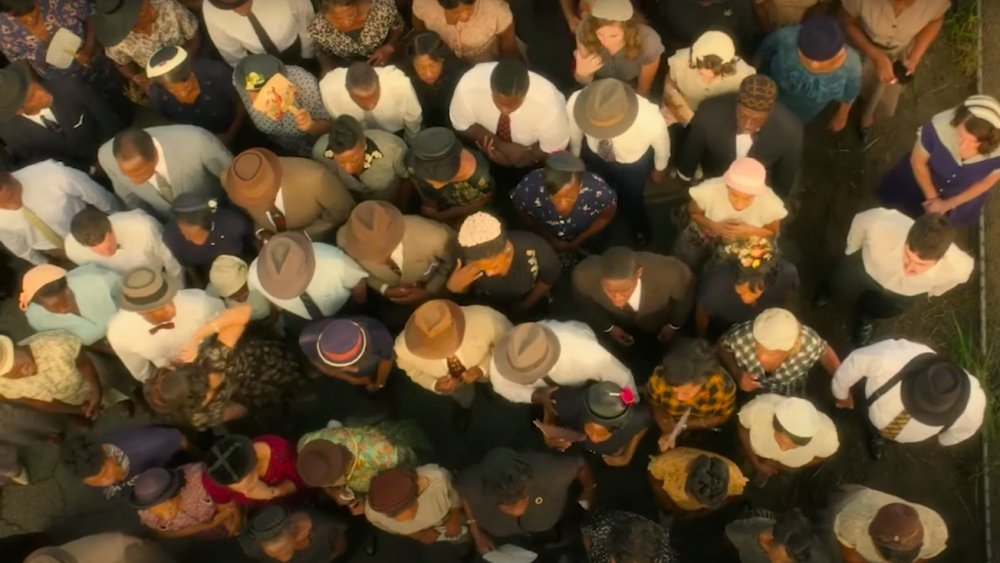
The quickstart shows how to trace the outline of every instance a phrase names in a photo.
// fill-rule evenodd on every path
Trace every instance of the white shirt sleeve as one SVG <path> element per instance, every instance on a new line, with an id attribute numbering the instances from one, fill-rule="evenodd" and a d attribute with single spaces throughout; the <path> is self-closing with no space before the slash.
<path id="1" fill-rule="evenodd" d="M 845 251 L 845 255 L 850 255 L 860 250 L 866 237 L 868 227 L 872 219 L 871 212 L 876 210 L 870 210 L 856 214 L 852 221 L 847 237 Z"/>
<path id="2" fill-rule="evenodd" d="M 937 283 L 929 289 L 928 294 L 932 297 L 943 295 L 958 285 L 967 282 L 973 271 L 975 262 L 973 258 L 953 245 L 952 245 L 945 257 L 948 267 L 943 276 L 937 277 Z"/>
<path id="3" fill-rule="evenodd" d="M 0 242 L 13 254 L 35 265 L 45 264 L 49 261 L 45 255 L 31 248 L 30 244 L 22 231 L 4 229 L 0 231 Z"/>
<path id="4" fill-rule="evenodd" d="M 339 92 L 344 92 L 346 95 L 346 69 L 342 68 L 338 68 L 331 71 L 319 81 L 319 89 L 322 101 L 329 115 L 334 118 L 346 114 L 353 115 L 353 113 L 348 111 L 346 105 L 338 102 Z"/>
<path id="5" fill-rule="evenodd" d="M 114 323 L 114 318 L 109 325 L 107 336 L 108 341 L 115 353 L 136 380 L 143 383 L 152 375 L 153 370 L 151 362 L 148 359 L 141 356 L 129 348 L 128 344 L 131 339 L 129 337 L 127 327 L 123 327 L 120 323 Z"/>
<path id="6" fill-rule="evenodd" d="M 314 39 L 308 30 L 309 25 L 315 17 L 315 12 L 311 0 L 292 0 L 291 7 L 295 21 L 301 46 L 301 50 L 303 58 L 315 58 L 316 44 Z"/>
<path id="7" fill-rule="evenodd" d="M 183 273 L 183 269 L 170 250 L 165 244 L 163 234 L 163 229 L 162 225 L 150 216 L 143 214 L 140 218 L 144 223 L 149 232 L 149 242 L 151 245 L 150 251 L 152 255 L 157 257 L 162 263 L 167 274 L 183 283 L 184 279 Z"/>
<path id="8" fill-rule="evenodd" d="M 219 51 L 223 58 L 229 65 L 234 67 L 244 58 L 249 54 L 247 50 L 243 44 L 221 26 L 213 15 L 218 9 L 207 5 L 203 10 L 205 17 L 205 23 L 209 36 Z"/>
<path id="9" fill-rule="evenodd" d="M 587 364 L 594 366 L 595 373 L 600 373 L 603 381 L 613 382 L 621 387 L 627 387 L 637 392 L 633 375 L 626 366 L 619 361 L 615 356 L 601 346 L 596 339 L 590 352 L 594 355 Z M 638 398 L 638 392 L 634 395 Z"/>
<path id="10" fill-rule="evenodd" d="M 639 104 L 648 105 L 651 110 L 644 113 L 649 115 L 643 115 L 644 112 L 640 112 L 639 118 L 645 120 L 652 128 L 652 138 L 650 143 L 654 151 L 654 168 L 659 171 L 666 170 L 669 161 L 671 148 L 670 145 L 670 140 L 666 123 L 660 114 L 658 108 L 650 102 L 642 98 Z"/>
<path id="11" fill-rule="evenodd" d="M 79 170 L 63 166 L 63 172 L 66 176 L 66 181 L 60 184 L 62 191 L 68 195 L 76 197 L 108 214 L 114 212 L 118 205 L 113 195 L 91 179 L 88 175 Z"/>
<path id="12" fill-rule="evenodd" d="M 974 435 L 982 425 L 987 405 L 986 397 L 981 387 L 978 379 L 970 375 L 972 388 L 965 410 L 950 428 L 939 434 L 938 439 L 941 446 L 951 446 L 963 441 Z"/>
<path id="13" fill-rule="evenodd" d="M 491 361 L 490 368 L 491 375 L 489 378 L 490 383 L 496 393 L 507 400 L 514 403 L 525 404 L 530 404 L 534 387 L 527 386 L 515 383 L 505 378 L 498 374 L 495 363 Z"/>
<path id="14" fill-rule="evenodd" d="M 580 92 L 575 92 L 570 96 L 566 107 L 569 131 L 569 136 L 570 150 L 572 154 L 579 157 L 581 152 L 584 134 L 577 124 L 573 115 L 574 106 Z"/>
<path id="15" fill-rule="evenodd" d="M 864 377 L 874 375 L 881 371 L 880 354 L 878 344 L 854 350 L 841 364 L 834 374 L 831 383 L 832 392 L 835 398 L 839 400 L 846 399 L 849 395 L 851 387 Z"/>
<path id="16" fill-rule="evenodd" d="M 411 82 L 401 70 L 393 69 L 394 80 L 396 83 L 396 88 L 400 93 L 400 97 L 404 106 L 402 114 L 404 123 L 406 139 L 410 140 L 422 129 L 422 109 L 414 89 Z"/>
<path id="17" fill-rule="evenodd" d="M 457 131 L 464 131 L 476 124 L 475 114 L 471 106 L 476 101 L 468 99 L 471 97 L 470 91 L 475 74 L 471 76 L 467 73 L 458 83 L 453 94 L 449 110 L 449 114 L 453 128 Z"/>
<path id="18" fill-rule="evenodd" d="M 567 115 L 558 111 L 548 111 L 539 135 L 539 148 L 549 154 L 560 151 L 565 150 L 570 141 L 570 128 Z M 553 107 L 564 107 L 565 99 L 559 91 L 550 83 L 546 80 L 546 90 L 550 92 L 553 102 Z M 537 77 L 543 80 L 545 78 Z"/>

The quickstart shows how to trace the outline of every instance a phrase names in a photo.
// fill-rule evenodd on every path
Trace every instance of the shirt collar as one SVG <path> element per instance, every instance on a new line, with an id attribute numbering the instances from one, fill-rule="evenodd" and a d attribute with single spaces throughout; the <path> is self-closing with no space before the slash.
<path id="1" fill-rule="evenodd" d="M 393 250 L 390 255 L 390 259 L 394 262 L 397 267 L 401 269 L 403 264 L 404 256 L 404 252 L 403 243 L 404 242 L 400 241 Z"/>
<path id="2" fill-rule="evenodd" d="M 154 172 L 165 178 L 169 179 L 166 161 L 163 148 L 160 142 L 154 137 L 151 138 L 157 154 L 157 163 Z"/>
<path id="3" fill-rule="evenodd" d="M 636 285 L 633 291 L 628 300 L 628 304 L 634 311 L 638 311 L 641 303 L 642 282 L 641 277 L 637 281 Z"/>

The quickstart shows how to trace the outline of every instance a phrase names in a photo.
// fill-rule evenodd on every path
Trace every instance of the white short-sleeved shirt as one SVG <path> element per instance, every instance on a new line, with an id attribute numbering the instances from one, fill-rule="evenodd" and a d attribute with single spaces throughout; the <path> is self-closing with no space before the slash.
<path id="1" fill-rule="evenodd" d="M 752 226 L 761 227 L 786 217 L 788 212 L 781 198 L 775 194 L 771 188 L 767 188 L 762 194 L 756 196 L 751 204 L 743 210 L 736 210 L 730 202 L 728 195 L 728 188 L 722 177 L 707 180 L 689 189 L 690 196 L 705 213 L 706 218 L 712 221 L 718 222 L 735 219 Z"/>

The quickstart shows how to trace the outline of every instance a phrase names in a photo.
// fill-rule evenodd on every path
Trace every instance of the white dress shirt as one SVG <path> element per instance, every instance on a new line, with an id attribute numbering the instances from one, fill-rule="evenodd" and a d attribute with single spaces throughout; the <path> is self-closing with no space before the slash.
<path id="1" fill-rule="evenodd" d="M 43 108 L 39 113 L 30 115 L 22 113 L 23 117 L 32 121 L 43 127 L 46 127 L 45 123 L 42 118 L 47 119 L 58 124 L 58 120 L 50 108 Z"/>
<path id="2" fill-rule="evenodd" d="M 315 16 L 311 0 L 256 0 L 253 4 L 251 11 L 258 19 L 277 48 L 283 51 L 289 48 L 297 39 L 301 40 L 302 53 L 307 58 L 313 58 L 315 51 L 315 43 L 307 28 Z M 235 66 L 244 58 L 250 54 L 261 54 L 265 52 L 248 19 L 232 10 L 223 10 L 215 7 L 209 2 L 203 2 L 202 10 L 209 35 L 223 57 L 230 66 Z"/>
<path id="3" fill-rule="evenodd" d="M 746 157 L 752 148 L 753 142 L 753 137 L 749 134 L 737 134 L 735 137 L 735 158 L 738 159 Z"/>
<path id="4" fill-rule="evenodd" d="M 933 267 L 921 274 L 909 276 L 904 273 L 904 249 L 908 232 L 915 221 L 896 210 L 877 208 L 859 213 L 854 217 L 847 238 L 845 254 L 850 255 L 861 249 L 864 266 L 867 273 L 884 288 L 894 293 L 905 296 L 913 296 L 926 293 L 930 296 L 939 296 L 968 280 L 974 267 L 974 259 L 953 244 Z"/>
<path id="5" fill-rule="evenodd" d="M 613 382 L 622 387 L 627 387 L 636 390 L 633 374 L 625 366 L 601 345 L 592 329 L 585 324 L 577 321 L 568 321 L 564 322 L 547 320 L 539 322 L 552 330 L 560 344 L 560 356 L 548 374 L 549 378 L 557 384 L 571 386 L 583 384 L 589 380 Z M 497 369 L 493 359 L 490 370 L 492 376 L 490 380 L 495 392 L 511 402 L 529 404 L 535 389 L 546 387 L 545 381 L 541 379 L 530 385 L 523 385 L 507 379 Z"/>
<path id="6" fill-rule="evenodd" d="M 209 296 L 205 291 L 196 289 L 179 290 L 174 298 L 173 303 L 176 309 L 176 316 L 171 321 L 176 326 L 172 329 L 161 329 L 154 335 L 149 332 L 154 327 L 138 313 L 121 310 L 109 321 L 107 338 L 114 351 L 136 380 L 144 383 L 153 373 L 154 369 L 166 366 L 177 359 L 180 352 L 191 340 L 196 330 L 208 322 L 224 310 L 224 303 L 220 299 Z"/>
<path id="7" fill-rule="evenodd" d="M 907 363 L 918 355 L 934 352 L 930 347 L 903 339 L 889 339 L 853 351 L 844 361 L 835 373 L 831 385 L 834 396 L 838 399 L 847 399 L 851 387 L 865 377 L 865 397 L 871 396 L 902 369 Z M 894 440 L 903 443 L 919 442 L 936 435 L 941 445 L 948 446 L 956 444 L 971 437 L 982 425 L 987 401 L 978 379 L 970 374 L 971 391 L 966 409 L 947 431 L 941 432 L 942 427 L 928 426 L 914 419 L 910 420 Z M 900 384 L 897 384 L 876 400 L 867 411 L 873 425 L 879 429 L 885 428 L 904 410 Z"/>
<path id="8" fill-rule="evenodd" d="M 157 177 L 158 174 L 164 180 L 170 184 L 171 180 L 164 155 L 164 151 L 160 142 L 154 138 L 152 139 L 157 155 L 157 163 L 154 169 L 154 176 L 147 181 L 158 191 L 162 193 L 163 187 Z"/>
<path id="9" fill-rule="evenodd" d="M 567 115 L 554 109 L 565 106 L 565 98 L 553 84 L 543 77 L 533 72 L 529 72 L 529 87 L 522 105 L 510 115 L 511 141 L 527 147 L 537 143 L 543 152 L 550 153 L 564 150 L 569 142 L 569 125 Z M 477 65 L 463 75 L 456 86 L 450 107 L 450 116 L 454 130 L 463 131 L 477 124 L 494 133 L 501 113 L 492 100 L 491 75 L 498 62 L 488 62 Z"/>
<path id="10" fill-rule="evenodd" d="M 365 129 L 379 129 L 387 132 L 394 133 L 405 129 L 407 140 L 420 131 L 422 120 L 422 109 L 409 78 L 400 70 L 394 66 L 387 66 L 374 69 L 379 78 L 380 98 L 373 111 L 365 111 L 352 100 L 346 85 L 347 68 L 337 68 L 328 73 L 318 84 L 324 105 L 331 116 L 349 115 L 356 118 Z"/>
<path id="11" fill-rule="evenodd" d="M 112 213 L 118 206 L 113 194 L 96 183 L 85 173 L 52 160 L 46 160 L 15 171 L 13 175 L 22 185 L 22 203 L 36 215 L 59 236 L 64 237 L 69 234 L 71 219 L 89 203 L 106 213 Z M 26 220 L 21 209 L 13 210 L 0 210 L 0 241 L 11 253 L 34 264 L 47 263 L 47 257 L 39 251 L 57 249 L 54 245 Z"/>
<path id="12" fill-rule="evenodd" d="M 326 317 L 331 316 L 340 310 L 350 297 L 352 289 L 362 280 L 368 277 L 368 273 L 349 256 L 337 247 L 322 243 L 312 243 L 315 256 L 315 271 L 307 287 L 306 291 Z M 306 308 L 301 299 L 279 299 L 269 294 L 261 285 L 258 273 L 259 259 L 255 259 L 249 267 L 247 281 L 249 289 L 257 291 L 278 307 L 305 319 L 310 318 Z"/>
<path id="13" fill-rule="evenodd" d="M 641 304 L 641 294 L 642 282 L 641 277 L 637 281 L 636 285 L 634 289 L 627 302 L 633 311 L 638 311 Z"/>
<path id="14" fill-rule="evenodd" d="M 654 151 L 654 165 L 656 170 L 666 170 L 670 154 L 670 142 L 667 127 L 658 106 L 642 97 L 638 97 L 639 108 L 635 120 L 629 129 L 617 137 L 612 138 L 613 150 L 617 162 L 627 164 L 637 162 L 648 152 L 651 146 Z M 567 112 L 570 131 L 570 146 L 573 154 L 579 156 L 585 138 L 589 146 L 596 154 L 600 139 L 584 134 L 577 124 L 573 115 L 575 104 L 581 91 L 577 91 L 571 95 L 567 104 Z"/>
<path id="15" fill-rule="evenodd" d="M 168 275 L 178 280 L 183 280 L 183 269 L 163 241 L 163 226 L 141 209 L 110 214 L 109 219 L 118 247 L 111 257 L 101 255 L 81 244 L 70 234 L 65 237 L 65 250 L 68 258 L 77 265 L 95 264 L 124 276 L 131 270 L 140 267 L 147 267 L 156 271 L 165 270 Z"/>

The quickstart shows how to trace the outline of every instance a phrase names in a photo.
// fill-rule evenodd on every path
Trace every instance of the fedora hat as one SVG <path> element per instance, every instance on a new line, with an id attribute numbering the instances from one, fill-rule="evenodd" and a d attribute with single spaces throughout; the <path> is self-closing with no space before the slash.
<path id="1" fill-rule="evenodd" d="M 367 349 L 368 341 L 368 335 L 363 326 L 358 322 L 349 318 L 333 318 L 314 321 L 304 328 L 298 340 L 300 348 L 311 362 L 325 365 L 334 368 L 344 368 L 355 364 L 363 357 Z"/>
<path id="2" fill-rule="evenodd" d="M 901 396 L 904 408 L 916 420 L 929 426 L 944 426 L 952 424 L 965 410 L 971 391 L 969 376 L 959 365 L 938 356 L 931 356 L 913 366 L 904 367 L 909 371 L 903 378 L 901 385 Z"/>
<path id="3" fill-rule="evenodd" d="M 587 386 L 584 397 L 584 404 L 586 408 L 586 421 L 598 424 L 612 430 L 622 428 L 631 418 L 633 411 L 631 407 L 623 398 L 623 388 L 613 382 L 602 381 L 598 382 L 592 382 Z"/>
<path id="4" fill-rule="evenodd" d="M 246 208 L 270 208 L 273 204 L 282 180 L 282 169 L 279 157 L 274 153 L 264 148 L 252 148 L 238 154 L 222 174 L 222 184 L 230 200 L 238 206 Z"/>
<path id="5" fill-rule="evenodd" d="M 28 555 L 26 559 L 22 563 L 79 563 L 79 560 L 71 553 L 59 547 L 46 547 L 37 550 Z"/>
<path id="6" fill-rule="evenodd" d="M 136 23 L 143 6 L 143 0 L 95 0 L 95 22 L 97 38 L 104 47 L 112 47 L 124 40 L 132 30 Z"/>
<path id="7" fill-rule="evenodd" d="M 546 376 L 558 360 L 560 353 L 560 344 L 554 332 L 546 325 L 539 323 L 523 323 L 509 330 L 498 340 L 495 350 L 494 359 L 499 375 L 518 384 L 529 385 Z"/>
<path id="8" fill-rule="evenodd" d="M 122 282 L 121 292 L 118 298 L 119 307 L 123 310 L 141 313 L 157 309 L 171 302 L 179 289 L 179 281 L 161 271 L 158 272 L 146 267 L 140 267 L 129 271 L 125 276 Z"/>
<path id="9" fill-rule="evenodd" d="M 353 454 L 346 446 L 323 439 L 317 439 L 307 443 L 299 449 L 296 462 L 297 469 L 304 483 L 311 487 L 330 487 L 349 472 Z"/>
<path id="10" fill-rule="evenodd" d="M 24 60 L 12 63 L 0 71 L 0 120 L 15 116 L 20 110 L 26 98 L 31 78 L 30 69 Z"/>
<path id="11" fill-rule="evenodd" d="M 640 101 L 631 86 L 617 79 L 608 78 L 595 81 L 581 91 L 575 103 L 573 113 L 576 123 L 585 134 L 600 139 L 609 139 L 619 136 L 631 127 L 637 116 Z"/>
<path id="12" fill-rule="evenodd" d="M 258 460 L 252 439 L 242 435 L 229 435 L 222 438 L 212 446 L 205 459 L 206 473 L 213 482 L 223 486 L 228 486 L 239 482 L 255 470 Z"/>
<path id="13" fill-rule="evenodd" d="M 436 299 L 427 302 L 416 309 L 406 323 L 403 334 L 406 346 L 416 356 L 426 359 L 444 359 L 454 354 L 461 345 L 465 332 L 465 315 L 457 304 L 450 300 Z"/>
<path id="14" fill-rule="evenodd" d="M 404 216 L 396 207 L 387 202 L 376 200 L 369 200 L 360 203 L 353 209 L 344 228 L 342 247 L 344 251 L 358 261 L 384 261 L 390 256 L 398 244 L 402 241 L 405 229 Z"/>
<path id="15" fill-rule="evenodd" d="M 152 468 L 137 476 L 129 497 L 130 504 L 139 509 L 147 509 L 162 503 L 176 496 L 184 484 L 184 478 L 179 469 Z"/>
<path id="16" fill-rule="evenodd" d="M 312 243 L 305 234 L 298 232 L 284 232 L 274 236 L 267 242 L 256 260 L 258 277 L 262 288 L 269 294 L 279 299 L 293 299 L 302 295 L 312 279 L 316 268 L 315 255 Z"/>

